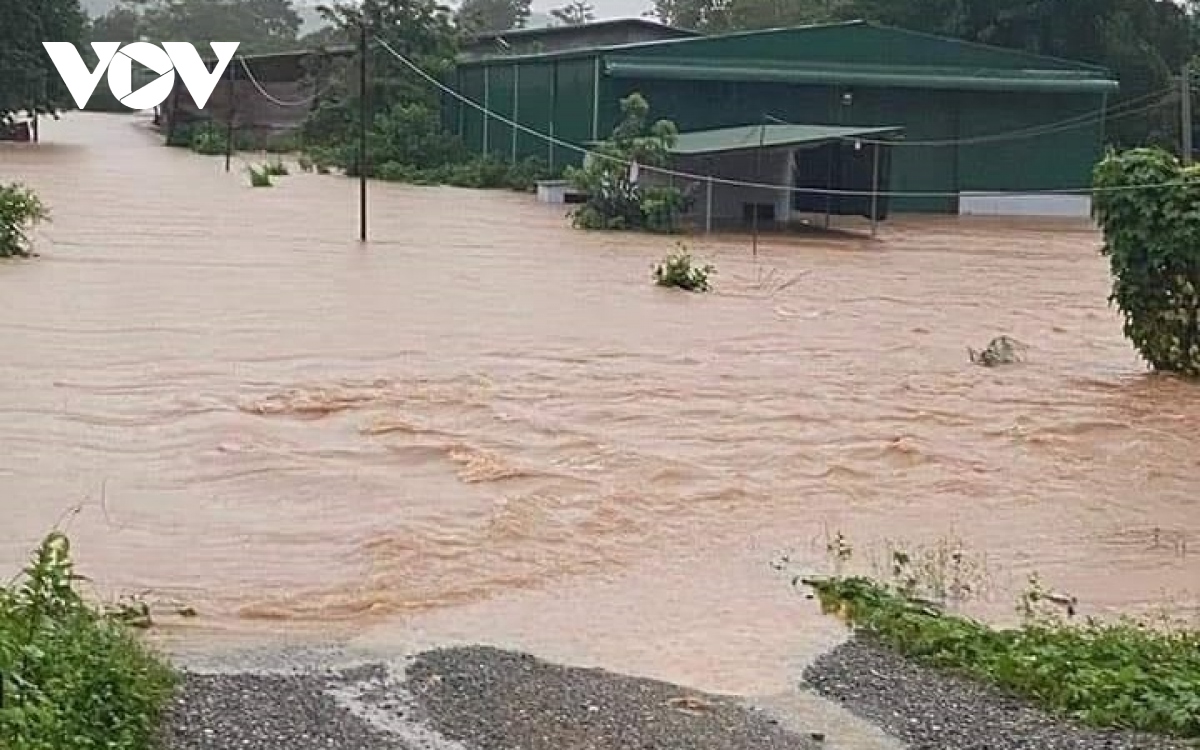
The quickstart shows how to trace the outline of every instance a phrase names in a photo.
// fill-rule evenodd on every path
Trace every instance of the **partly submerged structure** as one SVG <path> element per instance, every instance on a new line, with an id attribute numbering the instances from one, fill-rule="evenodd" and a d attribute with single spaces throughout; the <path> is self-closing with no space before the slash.
<path id="1" fill-rule="evenodd" d="M 1085 195 L 1048 195 L 1046 191 L 1086 188 L 1102 146 L 1106 105 L 1118 84 L 1106 70 L 1095 66 L 855 21 L 706 37 L 638 21 L 638 33 L 656 37 L 627 43 L 588 45 L 587 26 L 574 29 L 570 42 L 551 51 L 549 37 L 538 46 L 538 34 L 562 33 L 555 30 L 519 31 L 521 44 L 487 52 L 482 44 L 462 59 L 449 84 L 494 115 L 448 98 L 446 121 L 473 150 L 515 160 L 537 155 L 556 167 L 581 162 L 580 145 L 604 139 L 620 118 L 619 101 L 635 91 L 649 100 L 652 119 L 670 118 L 684 134 L 674 150 L 678 170 L 715 177 L 726 188 L 708 215 L 731 219 L 764 217 L 787 221 L 795 213 L 883 215 L 886 211 L 1063 215 L 1087 215 L 1090 203 Z M 748 188 L 730 195 L 737 182 L 790 186 L 774 192 Z M 868 172 L 891 198 L 870 195 Z M 691 185 L 696 203 L 708 200 L 707 187 Z"/>

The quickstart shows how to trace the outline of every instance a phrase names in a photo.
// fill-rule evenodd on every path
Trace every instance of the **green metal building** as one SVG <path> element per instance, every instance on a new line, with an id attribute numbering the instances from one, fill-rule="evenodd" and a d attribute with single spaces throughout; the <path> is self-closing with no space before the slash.
<path id="1" fill-rule="evenodd" d="M 712 36 L 681 36 L 679 30 L 663 27 L 662 38 L 617 45 L 578 47 L 534 54 L 475 54 L 461 60 L 450 82 L 458 91 L 498 115 L 575 145 L 605 138 L 619 118 L 619 99 L 637 91 L 651 104 L 651 117 L 672 119 L 683 133 L 766 123 L 903 129 L 903 139 L 890 149 L 888 191 L 951 194 L 891 199 L 892 211 L 959 213 L 965 196 L 986 191 L 1023 192 L 1087 187 L 1104 139 L 1103 113 L 1118 84 L 1100 67 L 855 21 L 843 23 Z M 467 105 L 451 101 L 446 112 L 449 123 L 471 148 L 513 160 L 538 155 L 556 167 L 580 162 L 581 154 L 510 126 Z"/>

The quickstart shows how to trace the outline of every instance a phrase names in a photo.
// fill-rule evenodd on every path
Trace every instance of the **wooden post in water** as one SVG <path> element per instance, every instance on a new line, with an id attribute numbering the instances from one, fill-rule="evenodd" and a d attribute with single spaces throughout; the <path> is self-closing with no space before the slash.
<path id="1" fill-rule="evenodd" d="M 367 162 L 366 144 L 367 140 L 367 118 L 368 114 L 367 99 L 367 25 L 365 12 L 360 9 L 359 79 L 360 89 L 360 126 L 358 150 L 358 161 L 360 188 L 360 242 L 366 243 L 367 239 L 367 178 L 366 174 Z"/>
<path id="2" fill-rule="evenodd" d="M 234 78 L 235 74 L 235 67 L 232 61 L 228 68 L 227 89 L 227 119 L 226 138 L 227 140 L 225 158 L 225 173 L 230 172 L 234 140 L 235 92 Z"/>

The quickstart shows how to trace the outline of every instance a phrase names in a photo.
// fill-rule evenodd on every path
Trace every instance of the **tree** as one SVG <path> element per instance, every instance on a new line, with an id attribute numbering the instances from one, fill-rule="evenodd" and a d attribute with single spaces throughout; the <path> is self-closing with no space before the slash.
<path id="1" fill-rule="evenodd" d="M 574 26 L 586 24 L 595 20 L 594 7 L 586 0 L 573 0 L 568 5 L 552 10 L 551 15 L 559 22 L 565 25 Z"/>
<path id="2" fill-rule="evenodd" d="M 143 37 L 151 41 L 182 41 L 194 43 L 203 55 L 210 41 L 240 41 L 238 52 L 242 54 L 289 50 L 296 48 L 301 19 L 290 0 L 122 0 L 119 4 L 92 24 L 91 39 L 127 42 Z"/>
<path id="3" fill-rule="evenodd" d="M 531 14 L 531 0 L 464 0 L 457 13 L 458 23 L 462 28 L 475 32 L 485 32 L 504 31 L 525 26 Z"/>
<path id="4" fill-rule="evenodd" d="M 321 12 L 343 38 L 358 40 L 360 25 L 365 24 L 370 35 L 384 41 L 393 51 L 432 76 L 442 76 L 452 70 L 462 31 L 455 26 L 452 9 L 431 0 L 339 0 L 329 6 L 321 6 Z M 417 134 L 441 130 L 441 101 L 438 90 L 380 44 L 373 44 L 368 55 L 367 121 L 372 142 L 389 141 L 394 148 L 395 118 L 404 121 L 403 130 Z M 355 72 L 330 64 L 316 74 L 318 90 L 322 92 L 304 126 L 304 136 L 309 144 L 336 151 L 335 161 L 353 168 L 362 96 Z"/>
<path id="5" fill-rule="evenodd" d="M 43 41 L 64 41 L 78 44 L 83 38 L 85 19 L 78 0 L 0 0 L 0 127 L 8 123 L 20 112 L 56 115 L 58 111 L 73 106 L 70 94 L 42 45 Z"/>

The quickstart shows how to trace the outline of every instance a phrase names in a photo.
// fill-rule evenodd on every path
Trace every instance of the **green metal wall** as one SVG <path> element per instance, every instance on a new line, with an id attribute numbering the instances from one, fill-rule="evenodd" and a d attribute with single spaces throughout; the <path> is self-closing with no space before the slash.
<path id="1" fill-rule="evenodd" d="M 843 87 L 802 84 L 672 80 L 596 77 L 603 51 L 477 62 L 460 65 L 457 74 L 460 90 L 470 98 L 533 129 L 577 145 L 606 136 L 619 119 L 619 99 L 638 90 L 651 104 L 651 117 L 672 119 L 684 131 L 759 123 L 767 116 L 793 123 L 904 127 L 906 141 L 957 140 L 1038 127 L 1103 109 L 1104 94 L 978 92 L 946 89 Z M 1093 121 L 1086 126 L 1030 138 L 959 145 L 892 147 L 891 191 L 949 193 L 977 190 L 1040 190 L 1084 187 L 1090 180 L 1091 167 L 1100 154 L 1104 125 Z M 797 50 L 795 31 L 742 34 L 639 47 L 638 57 L 705 54 L 718 59 L 792 59 L 923 64 L 1008 67 L 1024 65 L 1054 67 L 1058 61 L 904 32 L 860 26 L 805 30 L 803 50 Z M 457 131 L 472 150 L 511 159 L 539 156 L 557 168 L 581 162 L 581 154 L 518 131 L 494 119 L 489 123 L 471 107 L 460 107 Z M 957 212 L 957 197 L 924 196 L 892 199 L 891 208 L 898 212 Z M 842 98 L 847 91 L 853 97 L 848 105 Z"/>
<path id="2" fill-rule="evenodd" d="M 582 162 L 582 155 L 576 150 L 554 145 L 545 139 L 511 126 L 499 118 L 506 118 L 528 128 L 568 143 L 582 145 L 594 139 L 593 129 L 601 119 L 594 114 L 597 58 L 583 57 L 545 61 L 528 60 L 518 63 L 499 61 L 459 67 L 456 76 L 460 93 L 494 113 L 486 119 L 477 108 L 461 104 L 455 107 L 451 128 L 475 154 L 488 153 L 507 160 L 519 160 L 529 157 L 540 157 L 555 169 Z M 598 130 L 601 138 L 612 129 L 610 124 Z M 610 110 L 615 112 L 618 107 L 614 99 Z"/>

